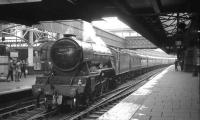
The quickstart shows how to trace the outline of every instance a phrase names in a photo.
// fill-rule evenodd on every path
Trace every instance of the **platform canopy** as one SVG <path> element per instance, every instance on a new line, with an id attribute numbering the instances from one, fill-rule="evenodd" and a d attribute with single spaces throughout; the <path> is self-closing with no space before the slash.
<path id="1" fill-rule="evenodd" d="M 5 21 L 19 23 L 23 24 L 30 25 L 37 23 L 40 21 L 58 20 L 77 19 L 82 19 L 88 21 L 99 19 L 106 16 L 117 16 L 123 21 L 136 31 L 149 40 L 157 46 L 161 48 L 167 52 L 173 52 L 176 43 L 180 43 L 184 41 L 184 36 L 183 32 L 188 31 L 195 31 L 189 33 L 194 37 L 199 29 L 199 13 L 200 13 L 198 1 L 192 0 L 0 0 L 0 6 L 1 16 L 0 20 Z M 188 38 L 192 40 L 192 37 Z"/>

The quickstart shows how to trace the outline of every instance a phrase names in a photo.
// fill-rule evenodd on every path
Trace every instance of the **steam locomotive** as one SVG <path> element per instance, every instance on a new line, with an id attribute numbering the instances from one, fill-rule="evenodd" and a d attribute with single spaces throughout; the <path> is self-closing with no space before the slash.
<path id="1" fill-rule="evenodd" d="M 48 74 L 43 75 L 36 78 L 36 83 L 32 87 L 33 94 L 39 98 L 39 97 L 43 96 L 45 99 L 45 104 L 48 109 L 60 105 L 68 105 L 72 108 L 76 108 L 81 105 L 86 105 L 96 97 L 109 90 L 115 88 L 118 84 L 122 84 L 126 80 L 133 77 L 148 71 L 161 67 L 168 65 L 174 62 L 174 59 L 164 58 L 159 58 L 142 55 L 130 50 L 122 50 L 110 49 L 104 45 L 99 45 L 94 42 L 85 42 L 78 40 L 73 36 L 66 36 L 63 38 L 53 42 L 49 42 L 45 43 L 47 48 L 43 47 L 40 52 L 43 63 L 45 62 L 48 67 Z"/>

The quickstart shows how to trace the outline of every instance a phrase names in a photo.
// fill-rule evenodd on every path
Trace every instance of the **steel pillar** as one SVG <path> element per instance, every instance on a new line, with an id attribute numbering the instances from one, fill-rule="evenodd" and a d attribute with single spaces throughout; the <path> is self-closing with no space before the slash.
<path id="1" fill-rule="evenodd" d="M 29 34 L 29 41 L 30 45 L 28 47 L 28 66 L 29 66 L 33 67 L 33 45 L 32 47 L 33 43 L 33 31 L 30 31 Z"/>

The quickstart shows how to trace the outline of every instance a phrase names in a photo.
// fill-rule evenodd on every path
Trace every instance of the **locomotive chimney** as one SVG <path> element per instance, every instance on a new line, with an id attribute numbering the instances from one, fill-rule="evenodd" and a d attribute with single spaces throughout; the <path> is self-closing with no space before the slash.
<path id="1" fill-rule="evenodd" d="M 72 34 L 65 34 L 62 36 L 67 37 L 71 37 L 69 38 L 73 37 L 76 37 L 76 35 Z"/>

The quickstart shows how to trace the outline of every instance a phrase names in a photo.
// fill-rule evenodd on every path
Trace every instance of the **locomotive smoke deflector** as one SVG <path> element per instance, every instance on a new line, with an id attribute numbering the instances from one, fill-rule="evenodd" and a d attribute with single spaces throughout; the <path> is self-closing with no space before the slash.
<path id="1" fill-rule="evenodd" d="M 52 46 L 51 50 L 50 55 L 52 62 L 54 65 L 56 69 L 60 70 L 65 72 L 74 70 L 75 69 L 79 66 L 83 59 L 83 53 L 82 49 L 77 42 L 73 40 L 70 38 L 64 38 L 55 42 Z"/>

